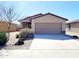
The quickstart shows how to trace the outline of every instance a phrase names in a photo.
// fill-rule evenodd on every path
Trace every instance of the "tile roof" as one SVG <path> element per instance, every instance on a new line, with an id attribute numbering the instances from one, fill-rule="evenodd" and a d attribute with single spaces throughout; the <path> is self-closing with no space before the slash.
<path id="1" fill-rule="evenodd" d="M 23 19 L 19 20 L 20 21 L 28 19 L 30 20 L 41 17 L 49 14 L 56 17 L 63 19 L 67 21 L 69 19 L 64 18 L 54 14 L 50 13 L 43 14 L 41 13 L 39 14 L 38 14 L 31 16 L 27 17 Z"/>

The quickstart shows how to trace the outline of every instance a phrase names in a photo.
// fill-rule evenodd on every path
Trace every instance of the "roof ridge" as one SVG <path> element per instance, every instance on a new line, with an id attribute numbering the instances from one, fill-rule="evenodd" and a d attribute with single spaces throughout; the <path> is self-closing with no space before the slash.
<path id="1" fill-rule="evenodd" d="M 54 16 L 57 17 L 61 18 L 67 21 L 68 19 L 62 17 L 51 13 L 50 12 L 43 14 L 41 13 L 31 16 L 25 18 L 20 20 L 19 21 L 27 19 L 31 19 L 29 20 L 33 19 L 43 16 L 48 15 L 49 14 Z"/>

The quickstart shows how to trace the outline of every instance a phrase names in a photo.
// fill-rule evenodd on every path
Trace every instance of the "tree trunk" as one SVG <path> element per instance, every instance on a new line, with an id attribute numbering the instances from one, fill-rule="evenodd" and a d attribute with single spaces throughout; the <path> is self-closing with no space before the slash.
<path id="1" fill-rule="evenodd" d="M 12 24 L 8 23 L 8 35 L 7 39 L 9 42 L 10 34 L 10 25 Z"/>

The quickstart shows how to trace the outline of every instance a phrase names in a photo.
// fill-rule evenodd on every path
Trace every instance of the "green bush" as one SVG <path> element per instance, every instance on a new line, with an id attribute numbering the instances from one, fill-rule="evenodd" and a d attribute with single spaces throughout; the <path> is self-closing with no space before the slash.
<path id="1" fill-rule="evenodd" d="M 5 32 L 0 32 L 0 45 L 5 45 L 7 41 L 7 37 Z"/>

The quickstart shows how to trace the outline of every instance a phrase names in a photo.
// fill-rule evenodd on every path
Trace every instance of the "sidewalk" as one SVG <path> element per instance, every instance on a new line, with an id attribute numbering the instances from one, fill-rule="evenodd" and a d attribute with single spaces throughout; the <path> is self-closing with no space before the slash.
<path id="1" fill-rule="evenodd" d="M 4 58 L 8 58 L 6 57 L 11 58 L 26 58 L 24 57 L 29 58 L 79 58 L 79 50 L 4 50 L 0 51 L 0 57 Z"/>

